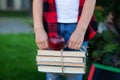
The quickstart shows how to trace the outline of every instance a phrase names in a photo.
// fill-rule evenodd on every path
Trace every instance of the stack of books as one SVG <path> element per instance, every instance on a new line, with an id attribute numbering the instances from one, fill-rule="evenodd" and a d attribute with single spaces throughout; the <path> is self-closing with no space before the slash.
<path id="1" fill-rule="evenodd" d="M 38 67 L 38 71 L 43 72 L 59 73 L 64 73 L 79 74 L 83 74 L 85 73 L 86 63 L 86 56 L 85 52 L 75 51 L 60 51 L 44 50 L 38 50 L 36 58 L 37 63 Z"/>

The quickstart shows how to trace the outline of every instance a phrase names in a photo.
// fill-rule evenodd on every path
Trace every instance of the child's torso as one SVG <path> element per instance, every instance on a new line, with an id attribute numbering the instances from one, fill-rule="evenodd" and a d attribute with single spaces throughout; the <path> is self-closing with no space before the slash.
<path id="1" fill-rule="evenodd" d="M 56 1 L 56 5 L 58 20 L 58 22 L 63 23 L 76 23 L 78 18 L 79 2 L 81 0 L 54 0 Z"/>

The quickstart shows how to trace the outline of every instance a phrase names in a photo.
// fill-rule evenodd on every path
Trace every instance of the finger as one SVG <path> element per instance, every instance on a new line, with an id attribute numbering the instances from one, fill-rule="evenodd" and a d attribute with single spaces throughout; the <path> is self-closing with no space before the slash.
<path id="1" fill-rule="evenodd" d="M 37 43 L 37 47 L 40 49 L 43 47 L 39 44 L 41 43 Z"/>
<path id="2" fill-rule="evenodd" d="M 42 44 L 39 44 L 41 50 L 43 50 Z"/>
<path id="3" fill-rule="evenodd" d="M 77 43 L 76 42 L 72 42 L 72 47 L 70 48 L 75 49 L 76 49 L 75 46 Z"/>
<path id="4" fill-rule="evenodd" d="M 79 42 L 77 49 L 80 50 L 82 44 L 80 43 Z"/>
<path id="5" fill-rule="evenodd" d="M 79 43 L 75 43 L 74 45 L 74 49 L 77 50 L 78 50 L 78 47 Z"/>
<path id="6" fill-rule="evenodd" d="M 71 41 L 69 41 L 68 44 L 68 48 L 72 47 L 71 46 Z"/>
<path id="7" fill-rule="evenodd" d="M 37 46 L 40 50 L 41 49 L 40 42 L 36 41 Z"/>
<path id="8" fill-rule="evenodd" d="M 39 49 L 43 49 L 42 42 L 42 41 L 38 42 L 37 43 L 37 44 L 39 48 Z"/>
<path id="9" fill-rule="evenodd" d="M 68 47 L 71 48 L 72 48 L 72 41 L 69 41 Z"/>
<path id="10" fill-rule="evenodd" d="M 49 48 L 48 43 L 48 41 L 45 41 L 45 44 L 46 48 Z"/>
<path id="11" fill-rule="evenodd" d="M 75 42 L 71 41 L 71 47 L 69 48 L 74 49 Z"/>
<path id="12" fill-rule="evenodd" d="M 45 42 L 42 42 L 41 45 L 42 45 L 42 49 L 46 49 L 46 47 Z"/>
<path id="13" fill-rule="evenodd" d="M 42 43 L 43 46 L 43 49 L 48 49 L 48 44 L 46 40 L 44 43 L 43 41 L 43 45 Z"/>

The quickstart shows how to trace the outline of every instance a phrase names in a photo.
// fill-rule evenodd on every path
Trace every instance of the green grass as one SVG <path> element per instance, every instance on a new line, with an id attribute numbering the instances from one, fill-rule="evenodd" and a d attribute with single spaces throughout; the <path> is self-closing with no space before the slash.
<path id="1" fill-rule="evenodd" d="M 43 73 L 38 72 L 37 69 L 36 63 L 35 60 L 36 52 L 37 48 L 34 40 L 34 34 L 10 34 L 6 35 L 0 34 L 0 80 L 45 80 L 45 74 Z"/>
<path id="2" fill-rule="evenodd" d="M 29 15 L 29 11 L 0 11 L 0 17 L 21 17 L 26 18 L 24 17 L 29 17 L 30 13 Z"/>

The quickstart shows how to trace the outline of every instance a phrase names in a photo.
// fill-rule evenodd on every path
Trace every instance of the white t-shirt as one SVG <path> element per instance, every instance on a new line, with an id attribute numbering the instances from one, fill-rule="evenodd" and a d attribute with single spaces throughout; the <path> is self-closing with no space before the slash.
<path id="1" fill-rule="evenodd" d="M 56 5 L 58 20 L 58 22 L 63 23 L 76 23 L 78 18 L 78 14 L 79 4 L 79 0 L 56 0 Z"/>

